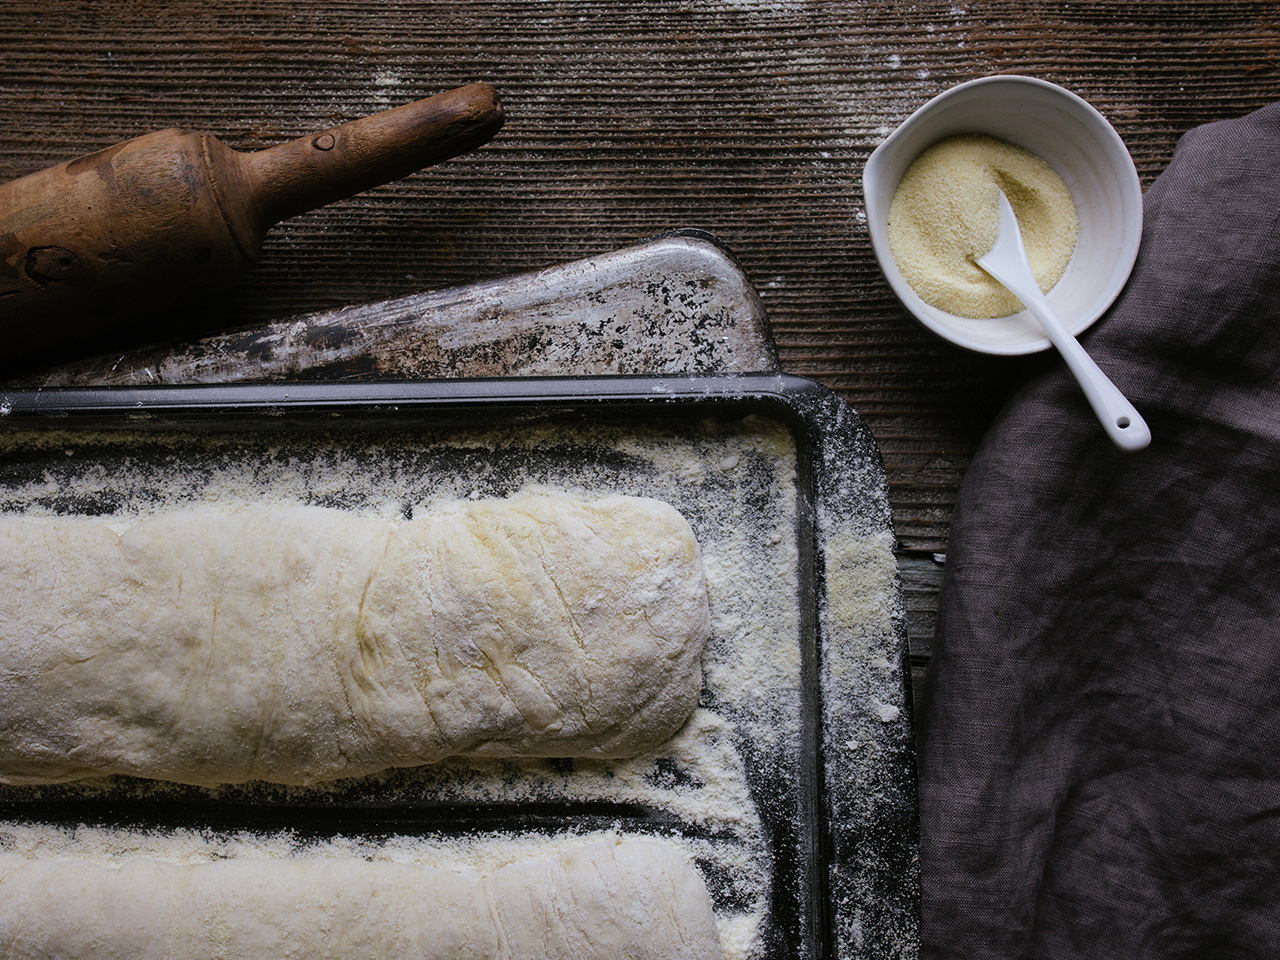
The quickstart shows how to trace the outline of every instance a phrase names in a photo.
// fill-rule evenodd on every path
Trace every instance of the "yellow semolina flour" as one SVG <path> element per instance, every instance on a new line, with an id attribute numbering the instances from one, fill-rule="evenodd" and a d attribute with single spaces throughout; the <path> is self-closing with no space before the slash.
<path id="1" fill-rule="evenodd" d="M 902 276 L 926 303 L 955 315 L 970 318 L 998 318 L 1022 311 L 1023 304 L 973 262 L 991 249 L 998 231 L 998 190 L 1005 192 L 1017 217 L 1031 267 L 1041 289 L 1048 292 L 1064 274 L 1076 244 L 1078 221 L 1069 189 L 1043 159 L 1015 145 L 986 135 L 960 135 L 943 140 L 924 151 L 909 167 L 891 202 L 888 224 L 890 247 Z"/>

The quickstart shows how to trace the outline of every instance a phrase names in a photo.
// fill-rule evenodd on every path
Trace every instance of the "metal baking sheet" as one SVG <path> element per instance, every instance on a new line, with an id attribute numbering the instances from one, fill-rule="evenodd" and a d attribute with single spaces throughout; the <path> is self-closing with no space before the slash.
<path id="1" fill-rule="evenodd" d="M 121 526 L 142 515 L 195 504 L 261 502 L 312 503 L 396 519 L 450 498 L 504 496 L 528 486 L 654 496 L 672 503 L 688 518 L 704 549 L 713 617 L 700 707 L 684 731 L 658 752 L 629 761 L 458 761 L 303 789 L 255 785 L 206 789 L 114 778 L 58 786 L 0 788 L 0 843 L 39 848 L 37 828 L 69 837 L 108 832 L 130 851 L 161 849 L 180 835 L 210 856 L 241 855 L 261 838 L 278 838 L 293 856 L 341 848 L 370 858 L 420 845 L 423 852 L 511 840 L 551 846 L 593 835 L 657 834 L 686 849 L 708 882 L 730 958 L 914 957 L 918 885 L 914 776 L 904 630 L 883 469 L 866 427 L 844 401 L 811 381 L 773 374 L 720 377 L 577 377 L 362 384 L 240 385 L 11 391 L 0 397 L 0 510 L 38 515 L 97 515 Z"/>

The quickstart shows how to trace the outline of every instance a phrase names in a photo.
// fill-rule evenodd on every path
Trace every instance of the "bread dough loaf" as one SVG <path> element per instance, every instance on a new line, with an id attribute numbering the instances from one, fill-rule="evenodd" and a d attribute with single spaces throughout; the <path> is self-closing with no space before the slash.
<path id="1" fill-rule="evenodd" d="M 0 855 L 0 954 L 11 960 L 57 957 L 67 960 L 259 960 L 295 958 L 310 960 L 525 960 L 717 960 L 722 956 L 709 897 L 700 878 L 676 849 L 650 840 L 582 847 L 548 862 L 511 864 L 486 876 L 407 864 L 350 860 L 231 860 L 183 865 L 138 858 L 118 867 L 83 861 L 27 861 Z"/>
<path id="2" fill-rule="evenodd" d="M 652 747 L 674 734 L 696 705 L 701 685 L 700 656 L 710 622 L 699 548 L 686 521 L 667 503 L 622 495 L 587 502 L 558 494 L 527 494 L 503 501 L 467 501 L 398 525 L 325 508 L 294 507 L 229 514 L 206 510 L 177 512 L 144 520 L 118 534 L 91 519 L 0 520 L 0 780 L 11 783 L 45 783 L 98 774 L 123 774 L 203 785 L 261 780 L 299 785 L 438 761 L 451 755 L 624 757 Z"/>

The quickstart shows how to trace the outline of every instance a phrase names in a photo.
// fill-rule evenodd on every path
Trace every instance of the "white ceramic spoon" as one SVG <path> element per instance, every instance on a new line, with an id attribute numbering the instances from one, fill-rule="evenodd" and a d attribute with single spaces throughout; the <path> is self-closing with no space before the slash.
<path id="1" fill-rule="evenodd" d="M 1015 214 L 1006 196 L 999 191 L 999 227 L 996 241 L 989 252 L 974 262 L 1016 296 L 1040 324 L 1078 382 L 1106 432 L 1118 448 L 1135 452 L 1148 446 L 1151 439 L 1149 427 L 1139 413 L 1102 371 L 1060 321 L 1036 282 L 1029 263 Z"/>

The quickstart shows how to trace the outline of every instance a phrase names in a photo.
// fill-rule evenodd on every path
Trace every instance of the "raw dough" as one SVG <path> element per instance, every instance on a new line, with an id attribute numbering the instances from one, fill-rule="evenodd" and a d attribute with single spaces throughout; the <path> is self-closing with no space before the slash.
<path id="1" fill-rule="evenodd" d="M 118 867 L 83 861 L 29 861 L 0 854 L 0 954 L 11 960 L 57 957 L 67 960 L 263 960 L 374 960 L 499 960 L 717 960 L 722 956 L 709 897 L 702 881 L 677 850 L 650 840 L 580 848 L 549 862 L 512 864 L 486 876 L 409 864 L 355 860 L 232 860 L 182 865 L 141 858 Z"/>
<path id="2" fill-rule="evenodd" d="M 144 519 L 118 536 L 104 523 L 84 518 L 40 521 L 0 517 L 0 781 L 46 783 L 98 774 L 123 774 L 205 785 L 256 780 L 302 784 L 433 762 L 452 755 L 625 757 L 655 746 L 675 732 L 695 707 L 701 684 L 700 655 L 710 624 L 700 554 L 690 527 L 673 507 L 655 500 L 616 495 L 588 502 L 557 494 L 525 494 L 508 500 L 471 502 L 437 510 L 400 525 L 323 508 L 289 507 L 240 513 L 193 510 Z"/>

